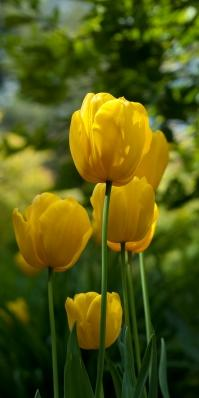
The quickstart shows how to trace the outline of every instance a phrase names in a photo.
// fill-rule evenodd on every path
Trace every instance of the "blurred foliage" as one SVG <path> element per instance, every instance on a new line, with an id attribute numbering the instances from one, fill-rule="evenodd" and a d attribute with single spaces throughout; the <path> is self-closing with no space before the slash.
<path id="1" fill-rule="evenodd" d="M 24 207 L 37 193 L 47 190 L 60 191 L 60 195 L 75 194 L 89 207 L 89 199 L 93 186 L 82 181 L 75 168 L 69 153 L 67 133 L 72 112 L 79 107 L 86 92 L 109 91 L 114 95 L 142 102 L 149 110 L 152 129 L 162 129 L 170 142 L 171 153 L 169 166 L 157 194 L 157 200 L 161 206 L 159 226 L 154 241 L 145 257 L 147 266 L 154 324 L 159 336 L 164 336 L 168 346 L 169 377 L 171 398 L 199 398 L 199 345 L 198 341 L 199 319 L 198 313 L 199 297 L 198 285 L 199 275 L 199 248 L 198 241 L 199 219 L 199 116 L 198 112 L 199 96 L 199 20 L 197 0 L 139 0 L 114 0 L 67 1 L 57 0 L 2 0 L 1 5 L 0 117 L 1 121 L 0 132 L 0 306 L 14 320 L 9 324 L 0 316 L 0 397 L 5 398 L 17 397 L 24 398 L 33 396 L 38 386 L 44 398 L 52 396 L 51 385 L 50 343 L 48 320 L 46 282 L 47 276 L 45 272 L 29 277 L 16 264 L 17 248 L 12 231 L 11 216 L 13 207 Z M 100 290 L 100 250 L 92 241 L 75 268 L 64 274 L 55 275 L 56 295 L 55 295 L 59 350 L 60 370 L 64 362 L 67 329 L 64 308 L 65 297 L 81 291 Z M 23 297 L 29 310 L 29 323 L 25 325 L 6 308 L 6 303 Z M 144 325 L 138 264 L 135 257 L 134 272 L 140 333 L 144 344 Z M 109 290 L 120 290 L 119 257 L 112 252 L 109 274 Z M 92 381 L 95 375 L 96 352 L 83 352 Z M 107 372 L 105 379 L 109 395 L 113 396 L 110 377 Z M 117 359 L 117 346 L 107 351 L 111 358 Z"/>
<path id="2" fill-rule="evenodd" d="M 38 152 L 33 148 L 29 147 L 25 147 L 25 142 L 18 136 L 12 133 L 6 133 L 6 135 L 1 134 L 0 139 L 1 137 L 0 145 L 1 149 L 0 156 L 1 167 L 0 172 L 0 207 L 1 211 L 0 224 L 0 233 L 1 237 L 0 242 L 0 248 L 10 241 L 11 236 L 13 236 L 11 219 L 10 215 L 14 207 L 25 206 L 38 193 L 51 188 L 53 184 L 53 175 L 49 168 L 43 166 L 45 162 L 47 164 L 52 156 L 49 151 L 42 151 Z M 6 156 L 6 148 L 14 152 Z M 16 150 L 21 144 L 23 148 L 19 151 Z"/>

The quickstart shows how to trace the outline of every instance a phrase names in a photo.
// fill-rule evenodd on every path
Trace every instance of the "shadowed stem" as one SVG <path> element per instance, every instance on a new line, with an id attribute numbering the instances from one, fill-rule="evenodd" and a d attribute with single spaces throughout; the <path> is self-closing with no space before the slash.
<path id="1" fill-rule="evenodd" d="M 58 376 L 57 355 L 56 337 L 55 322 L 54 312 L 53 293 L 53 269 L 49 267 L 48 270 L 48 294 L 49 314 L 50 323 L 51 337 L 52 357 L 53 378 L 53 382 L 54 398 L 59 398 Z"/>
<path id="2" fill-rule="evenodd" d="M 136 379 L 134 363 L 134 359 L 132 341 L 131 329 L 130 320 L 129 309 L 128 296 L 127 277 L 127 266 L 128 264 L 126 260 L 125 251 L 125 243 L 121 243 L 121 265 L 122 283 L 123 297 L 124 307 L 125 323 L 127 327 L 128 331 L 128 342 L 127 340 L 128 348 L 129 352 L 132 359 L 132 368 L 133 372 L 132 376 L 135 382 Z"/>
<path id="3" fill-rule="evenodd" d="M 103 388 L 102 384 L 103 378 L 104 360 L 105 354 L 105 347 L 106 325 L 106 316 L 107 294 L 107 286 L 108 264 L 108 255 L 107 238 L 108 218 L 110 199 L 112 183 L 108 181 L 106 183 L 106 188 L 104 201 L 102 221 L 102 268 L 101 273 L 102 271 L 101 278 L 101 309 L 100 332 L 100 341 L 98 357 L 97 373 L 97 377 L 95 394 L 95 398 L 100 398 L 103 394 Z"/>

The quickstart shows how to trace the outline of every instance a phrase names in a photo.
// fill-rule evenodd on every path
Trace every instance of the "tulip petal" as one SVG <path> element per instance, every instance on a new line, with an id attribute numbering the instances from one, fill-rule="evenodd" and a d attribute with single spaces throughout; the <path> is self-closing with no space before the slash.
<path id="1" fill-rule="evenodd" d="M 143 239 L 137 241 L 131 242 L 126 242 L 125 245 L 125 249 L 134 253 L 138 253 L 142 252 L 146 250 L 150 244 L 153 238 L 155 231 L 158 217 L 159 213 L 157 205 L 155 203 L 154 208 L 153 222 Z M 107 243 L 110 249 L 116 252 L 120 252 L 121 250 L 121 245 L 122 244 L 109 241 Z"/>
<path id="2" fill-rule="evenodd" d="M 30 224 L 26 221 L 24 219 L 22 215 L 18 210 L 19 209 L 14 209 L 13 214 L 13 219 L 14 229 L 18 246 L 22 255 L 27 262 L 29 264 L 35 267 L 41 268 L 45 267 L 45 263 L 43 263 L 41 259 L 38 256 L 36 250 L 34 241 L 32 238 L 31 229 Z"/>
<path id="3" fill-rule="evenodd" d="M 148 153 L 146 153 L 141 162 L 138 166 L 135 173 L 139 178 L 145 176 L 148 182 L 152 185 L 154 189 L 157 189 L 164 172 L 168 163 L 169 157 L 169 149 L 167 141 L 163 133 L 159 131 L 152 134 L 152 141 Z"/>
<path id="4" fill-rule="evenodd" d="M 41 232 L 39 226 L 39 220 L 41 216 L 47 209 L 50 206 L 54 203 L 61 200 L 57 195 L 50 193 L 43 193 L 41 194 L 36 196 L 33 201 L 31 205 L 25 210 L 25 215 L 27 219 L 31 229 L 31 234 L 37 253 L 37 254 L 48 267 L 49 263 L 48 265 L 48 259 L 46 258 L 44 248 L 42 243 L 42 239 Z"/>
<path id="5" fill-rule="evenodd" d="M 91 163 L 91 144 L 84 124 L 80 114 L 80 111 L 76 111 L 72 117 L 70 128 L 69 137 L 69 142 L 71 154 L 73 158 L 75 165 L 80 175 L 84 178 L 91 182 L 96 182 L 96 177 L 93 170 Z"/>
<path id="6" fill-rule="evenodd" d="M 153 223 L 155 198 L 152 186 L 148 184 L 145 178 L 140 179 L 135 176 L 130 183 L 121 187 L 115 187 L 113 186 L 111 194 L 110 203 L 108 225 L 108 241 L 118 244 L 125 242 L 136 242 L 144 238 Z M 94 189 L 91 199 L 91 203 L 93 207 L 93 224 L 95 236 L 97 236 L 99 242 L 101 238 L 102 213 L 105 191 L 105 184 L 97 184 Z M 120 250 L 120 246 L 115 245 L 113 250 Z"/>
<path id="7" fill-rule="evenodd" d="M 110 249 L 116 252 L 120 252 L 121 250 L 121 245 L 120 243 L 110 242 L 112 241 L 107 241 L 107 244 Z"/>
<path id="8" fill-rule="evenodd" d="M 95 115 L 99 108 L 106 102 L 114 99 L 114 98 L 111 94 L 107 93 L 97 93 L 99 94 L 88 93 L 85 97 L 82 104 L 80 112 L 81 113 L 81 117 L 84 123 L 85 128 L 88 135 L 89 137 L 89 133 L 91 130 Z"/>
<path id="9" fill-rule="evenodd" d="M 75 305 L 74 300 L 68 297 L 65 303 L 65 307 L 67 314 L 68 321 L 69 327 L 70 331 L 77 320 L 78 321 L 81 316 L 81 312 L 79 312 L 79 308 Z"/>
<path id="10" fill-rule="evenodd" d="M 99 293 L 93 292 L 88 292 L 87 294 L 81 293 L 75 295 L 74 297 L 74 301 L 76 306 L 79 310 L 80 315 L 81 313 L 81 317 L 83 320 L 83 318 L 85 319 L 87 315 L 88 309 L 91 303 L 98 294 Z"/>
<path id="11" fill-rule="evenodd" d="M 155 197 L 153 189 L 151 185 L 147 184 L 146 185 L 146 180 L 142 179 L 141 180 L 143 183 L 142 189 L 140 191 L 140 205 L 139 218 L 137 222 L 136 235 L 136 240 L 140 240 L 143 239 L 151 225 L 153 221 L 154 207 Z"/>
<path id="12" fill-rule="evenodd" d="M 128 182 L 133 176 L 134 171 L 138 165 L 143 154 L 143 148 L 145 144 L 146 134 L 150 135 L 148 124 L 148 120 L 146 112 L 140 111 L 138 104 L 127 101 L 124 99 L 116 99 L 107 102 L 101 106 L 95 116 L 91 137 L 93 144 L 93 156 L 95 168 L 98 164 L 98 168 L 102 181 L 112 180 L 115 185 L 121 185 Z M 106 132 L 106 139 L 104 139 L 104 132 Z M 121 179 L 123 182 L 119 183 Z"/>
<path id="13" fill-rule="evenodd" d="M 61 200 L 58 196 L 52 193 L 45 193 L 47 192 L 40 194 L 35 197 L 31 205 L 26 209 L 25 213 L 26 217 L 31 224 L 33 224 L 34 228 L 36 228 L 38 221 L 39 218 L 46 209 L 51 205 L 57 201 Z"/>
<path id="14" fill-rule="evenodd" d="M 67 269 L 73 265 L 78 259 L 81 253 L 85 247 L 92 233 L 92 229 L 90 223 L 86 210 L 73 199 L 66 199 L 55 202 L 47 209 L 40 218 L 40 227 L 42 235 L 42 239 L 46 257 L 47 257 L 49 265 L 55 269 L 55 271 L 62 271 Z"/>
<path id="15" fill-rule="evenodd" d="M 120 301 L 119 295 L 115 293 L 107 293 L 107 303 L 106 326 L 106 333 L 105 344 L 106 348 L 113 344 L 119 335 L 121 329 L 122 315 L 122 309 Z M 92 302 L 89 308 L 87 315 L 87 322 L 92 324 L 92 337 L 96 344 L 96 348 L 100 347 L 99 346 L 99 331 L 100 325 L 101 303 L 101 295 L 98 295 Z"/>

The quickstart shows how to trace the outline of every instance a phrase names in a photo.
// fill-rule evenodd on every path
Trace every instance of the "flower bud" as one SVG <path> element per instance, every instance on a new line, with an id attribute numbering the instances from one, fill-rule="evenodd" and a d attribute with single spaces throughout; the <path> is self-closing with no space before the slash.
<path id="1" fill-rule="evenodd" d="M 84 349 L 98 349 L 99 347 L 101 303 L 101 295 L 95 292 L 89 292 L 85 293 L 76 294 L 73 299 L 67 298 L 65 305 L 70 331 L 76 323 L 77 335 L 79 346 Z M 116 293 L 107 293 L 107 302 L 106 325 L 105 347 L 108 347 L 114 343 L 120 334 L 122 319 L 122 308 L 119 295 Z"/>

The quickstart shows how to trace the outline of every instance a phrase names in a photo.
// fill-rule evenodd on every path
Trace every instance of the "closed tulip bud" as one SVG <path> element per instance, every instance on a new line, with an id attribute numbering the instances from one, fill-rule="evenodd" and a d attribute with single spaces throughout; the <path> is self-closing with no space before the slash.
<path id="1" fill-rule="evenodd" d="M 67 298 L 65 305 L 70 331 L 76 324 L 77 335 L 79 346 L 84 349 L 98 349 L 99 347 L 100 324 L 101 304 L 101 295 L 95 292 L 84 293 L 76 294 L 73 299 Z M 120 334 L 122 321 L 122 308 L 120 298 L 117 293 L 107 293 L 107 302 L 106 325 L 105 347 L 108 347 L 114 343 Z"/>
<path id="2" fill-rule="evenodd" d="M 112 250 L 119 251 L 121 248 L 121 243 L 124 243 L 127 250 L 135 252 L 139 252 L 145 250 L 149 245 L 153 236 L 158 216 L 158 211 L 152 186 L 147 182 L 145 178 L 140 179 L 135 176 L 130 183 L 121 187 L 113 187 L 110 202 L 108 226 L 108 244 Z M 93 224 L 94 232 L 98 240 L 100 239 L 102 222 L 102 213 L 105 190 L 105 184 L 97 184 L 92 194 L 91 201 L 93 208 Z"/>
<path id="3" fill-rule="evenodd" d="M 64 271 L 73 266 L 78 259 L 81 253 L 84 249 L 91 235 L 92 230 L 86 210 L 75 200 L 71 198 L 62 200 L 56 195 L 49 193 L 45 193 L 36 196 L 31 205 L 25 209 L 24 214 L 21 214 L 17 208 L 13 213 L 13 220 L 15 233 L 20 252 L 28 264 L 34 267 L 40 268 L 51 267 L 56 271 Z"/>
<path id="4" fill-rule="evenodd" d="M 147 180 L 153 187 L 156 190 L 160 182 L 164 172 L 167 166 L 169 158 L 169 146 L 166 139 L 164 135 L 161 131 L 153 132 L 150 148 L 147 154 L 146 153 L 141 162 L 138 166 L 134 174 L 140 178 L 144 176 Z"/>
<path id="5" fill-rule="evenodd" d="M 73 114 L 71 122 L 69 138 L 70 148 L 73 159 L 77 169 L 82 177 L 88 181 L 94 183 L 111 181 L 113 185 L 120 186 L 128 183 L 134 176 L 135 170 L 145 153 L 149 150 L 152 134 L 149 125 L 148 116 L 146 110 L 140 103 L 130 102 L 123 98 L 116 98 L 107 93 L 100 93 L 96 94 L 90 93 L 86 95 L 80 110 Z"/>

